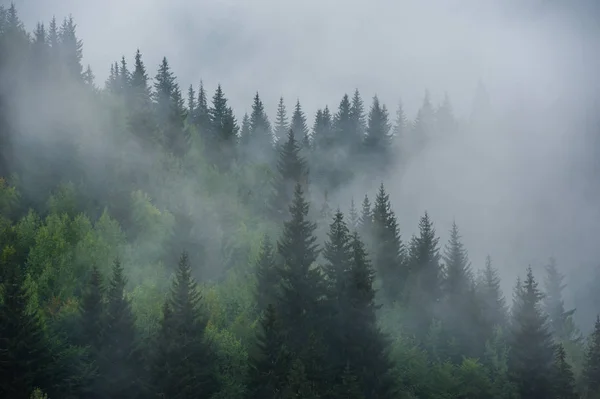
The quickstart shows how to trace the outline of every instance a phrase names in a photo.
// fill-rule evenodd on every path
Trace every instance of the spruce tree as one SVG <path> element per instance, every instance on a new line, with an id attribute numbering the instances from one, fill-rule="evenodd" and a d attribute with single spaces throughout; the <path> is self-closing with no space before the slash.
<path id="1" fill-rule="evenodd" d="M 212 161 L 224 169 L 228 169 L 234 157 L 235 146 L 239 128 L 232 109 L 229 105 L 222 89 L 221 85 L 218 85 L 212 100 L 212 105 L 209 111 L 211 125 L 210 134 L 210 140 L 209 144 L 210 148 L 216 150 L 212 152 Z"/>
<path id="2" fill-rule="evenodd" d="M 81 81 L 82 77 L 83 67 L 81 61 L 83 57 L 82 47 L 83 47 L 82 41 L 77 38 L 76 31 L 76 25 L 71 15 L 67 18 L 65 18 L 60 28 L 59 34 L 60 46 L 60 54 L 68 77 L 74 79 L 77 81 Z"/>
<path id="3" fill-rule="evenodd" d="M 364 144 L 365 149 L 370 156 L 377 160 L 376 168 L 375 172 L 380 171 L 391 161 L 391 126 L 387 109 L 385 105 L 381 105 L 377 96 L 375 96 L 369 113 L 368 122 Z"/>
<path id="4" fill-rule="evenodd" d="M 283 97 L 279 99 L 275 124 L 274 133 L 276 142 L 280 142 L 286 137 L 289 130 L 290 130 L 290 126 L 288 120 L 287 113 Z M 297 132 L 297 134 L 301 132 Z"/>
<path id="5" fill-rule="evenodd" d="M 299 100 L 297 100 L 292 117 L 291 122 L 291 129 L 299 139 L 299 140 L 304 146 L 304 143 L 308 142 L 309 132 L 306 117 L 303 111 Z"/>
<path id="6" fill-rule="evenodd" d="M 81 340 L 82 344 L 90 347 L 93 358 L 97 359 L 102 350 L 102 342 L 104 326 L 104 291 L 102 283 L 102 277 L 95 264 L 92 268 L 89 280 L 85 291 L 81 299 L 80 309 L 81 321 Z"/>
<path id="7" fill-rule="evenodd" d="M 351 199 L 350 208 L 348 212 L 349 218 L 349 227 L 351 231 L 357 231 L 359 224 L 359 219 L 360 217 L 357 209 L 355 203 L 353 196 Z"/>
<path id="8" fill-rule="evenodd" d="M 265 111 L 264 106 L 257 91 L 255 96 L 250 117 L 250 135 L 244 139 L 248 140 L 241 143 L 245 146 L 246 157 L 260 162 L 264 162 L 270 160 L 273 147 L 273 138 L 272 127 Z"/>
<path id="9" fill-rule="evenodd" d="M 579 343 L 582 338 L 573 321 L 573 316 L 575 309 L 566 310 L 564 304 L 562 297 L 562 292 L 566 286 L 563 282 L 564 276 L 559 272 L 555 259 L 551 258 L 546 266 L 545 293 L 543 302 L 545 311 L 549 318 L 549 328 L 555 338 L 562 342 L 566 342 Z"/>
<path id="10" fill-rule="evenodd" d="M 393 128 L 393 136 L 395 140 L 403 140 L 408 126 L 408 122 L 404 111 L 404 107 L 402 101 L 399 101 L 398 106 L 396 111 L 396 115 L 395 122 Z"/>
<path id="11" fill-rule="evenodd" d="M 256 274 L 257 280 L 256 297 L 259 312 L 263 312 L 270 305 L 275 305 L 278 297 L 279 289 L 279 274 L 275 260 L 274 248 L 268 235 L 264 235 L 259 256 L 256 265 Z"/>
<path id="12" fill-rule="evenodd" d="M 299 145 L 295 138 L 294 132 L 290 130 L 287 137 L 287 140 L 280 148 L 279 156 L 277 164 L 277 173 L 273 181 L 273 195 L 271 199 L 270 205 L 273 216 L 277 219 L 287 218 L 287 210 L 294 197 L 294 188 L 297 184 L 301 184 L 304 190 L 307 188 L 308 178 L 308 169 L 305 160 L 301 157 Z"/>
<path id="13" fill-rule="evenodd" d="M 597 316 L 593 331 L 590 336 L 586 353 L 583 375 L 584 384 L 587 393 L 587 397 L 594 398 L 600 395 L 600 316 Z"/>
<path id="14" fill-rule="evenodd" d="M 355 231 L 352 236 L 350 242 L 352 258 L 345 287 L 345 297 L 347 301 L 347 313 L 344 319 L 347 323 L 344 327 L 343 333 L 345 350 L 348 355 L 346 360 L 354 369 L 365 398 L 396 398 L 395 383 L 396 379 L 393 374 L 394 366 L 389 357 L 389 338 L 379 329 L 376 312 L 378 307 L 375 303 L 375 292 L 373 284 L 375 278 L 374 271 L 370 265 L 364 245 Z"/>
<path id="15" fill-rule="evenodd" d="M 352 100 L 351 109 L 350 108 L 351 113 L 352 129 L 349 135 L 349 140 L 351 140 L 353 144 L 352 145 L 354 152 L 360 151 L 365 137 L 366 127 L 366 120 L 365 115 L 364 104 L 359 92 L 357 88 L 354 92 Z"/>
<path id="16" fill-rule="evenodd" d="M 427 212 L 419 221 L 419 235 L 412 238 L 409 250 L 409 260 L 410 274 L 409 278 L 410 290 L 407 291 L 410 309 L 414 315 L 411 319 L 414 328 L 413 332 L 423 337 L 428 333 L 432 319 L 436 317 L 441 297 L 440 255 L 438 245 L 439 239 L 436 235 L 435 230 Z"/>
<path id="17" fill-rule="evenodd" d="M 240 142 L 244 142 L 248 140 L 251 133 L 250 132 L 250 121 L 249 114 L 245 113 L 242 120 L 240 132 Z"/>
<path id="18" fill-rule="evenodd" d="M 195 118 L 197 113 L 197 111 L 196 94 L 192 84 L 190 85 L 188 89 L 187 110 L 187 120 L 189 124 L 196 124 Z"/>
<path id="19" fill-rule="evenodd" d="M 276 313 L 274 304 L 269 304 L 266 309 L 260 320 L 260 328 L 257 334 L 257 341 L 256 345 L 258 350 L 257 356 L 251 359 L 250 366 L 250 380 L 247 397 L 250 399 L 276 399 L 281 398 L 281 394 L 284 388 L 287 384 L 287 380 L 291 358 L 286 349 L 285 342 L 285 338 L 282 333 L 281 322 Z"/>
<path id="20" fill-rule="evenodd" d="M 486 265 L 477 281 L 476 288 L 476 292 L 479 300 L 484 326 L 483 336 L 487 339 L 491 339 L 495 327 L 504 327 L 507 325 L 508 311 L 505 298 L 502 292 L 500 279 L 497 271 L 492 265 L 491 257 L 488 255 L 486 258 Z"/>
<path id="21" fill-rule="evenodd" d="M 562 344 L 558 344 L 555 351 L 555 355 L 553 367 L 552 379 L 553 383 L 552 388 L 552 394 L 554 398 L 565 399 L 576 399 L 580 397 L 576 392 L 575 379 L 572 369 L 566 358 L 566 353 Z"/>
<path id="22" fill-rule="evenodd" d="M 283 266 L 280 270 L 282 279 L 282 290 L 277 312 L 281 318 L 284 333 L 287 337 L 286 343 L 293 354 L 303 360 L 307 368 L 309 379 L 318 378 L 315 368 L 309 367 L 312 363 L 308 356 L 307 349 L 309 345 L 311 336 L 315 335 L 318 339 L 323 331 L 323 324 L 324 312 L 321 302 L 324 291 L 323 277 L 319 269 L 314 267 L 319 251 L 314 233 L 316 229 L 316 223 L 307 220 L 309 205 L 304 198 L 302 187 L 299 183 L 295 187 L 294 198 L 290 208 L 291 218 L 284 223 L 283 232 L 281 237 L 277 244 L 278 253 L 283 262 Z"/>
<path id="23" fill-rule="evenodd" d="M 368 245 L 372 242 L 373 234 L 373 214 L 370 201 L 366 193 L 361 206 L 361 214 L 359 220 L 358 227 L 358 231 Z M 367 246 L 370 247 L 370 245 Z"/>
<path id="24" fill-rule="evenodd" d="M 195 123 L 199 130 L 200 134 L 205 140 L 209 137 L 211 130 L 211 115 L 209 109 L 206 93 L 204 86 L 201 80 L 200 85 L 198 92 L 198 96 L 196 110 L 194 118 Z"/>
<path id="25" fill-rule="evenodd" d="M 181 256 L 168 300 L 164 307 L 164 311 L 154 367 L 154 379 L 156 395 L 171 398 L 209 397 L 218 390 L 219 385 L 213 374 L 213 368 L 214 354 L 204 335 L 205 329 L 208 321 L 201 309 L 201 297 L 197 285 L 191 274 L 191 269 L 187 253 L 183 252 Z"/>
<path id="26" fill-rule="evenodd" d="M 13 262 L 8 262 L 3 266 L 9 269 L 4 272 L 4 280 L 2 286 L 2 297 L 0 303 L 0 398 L 28 399 L 36 386 L 48 392 L 60 381 L 52 381 L 51 376 L 55 366 L 53 358 L 45 332 L 45 326 L 36 304 L 32 304 L 31 292 L 21 267 Z"/>
<path id="27" fill-rule="evenodd" d="M 434 133 L 435 123 L 435 114 L 429 96 L 429 92 L 426 92 L 420 109 L 414 122 L 411 134 L 411 150 L 414 152 L 418 152 L 423 149 Z"/>
<path id="28" fill-rule="evenodd" d="M 386 300 L 391 302 L 402 298 L 403 294 L 404 286 L 408 277 L 407 269 L 405 263 L 405 249 L 401 239 L 395 214 L 391 208 L 389 197 L 382 182 L 376 197 L 373 209 L 373 216 L 372 257 L 374 265 L 382 282 L 382 292 Z"/>
<path id="29" fill-rule="evenodd" d="M 136 340 L 135 320 L 131 306 L 125 292 L 126 280 L 121 262 L 117 258 L 114 262 L 112 274 L 107 294 L 106 324 L 103 337 L 103 348 L 100 358 L 100 371 L 105 393 L 109 398 L 134 398 L 139 394 L 141 386 L 141 359 Z"/>
<path id="30" fill-rule="evenodd" d="M 510 339 L 511 347 L 509 358 L 509 370 L 513 381 L 522 397 L 534 399 L 542 399 L 550 397 L 552 393 L 552 371 L 555 347 L 550 333 L 547 326 L 547 318 L 543 313 L 541 306 L 543 295 L 538 288 L 538 284 L 535 280 L 531 269 L 529 266 L 526 278 L 517 294 L 519 298 L 513 316 Z"/>
<path id="31" fill-rule="evenodd" d="M 333 119 L 333 135 L 336 146 L 345 147 L 350 145 L 353 143 L 348 138 L 352 131 L 353 125 L 351 110 L 351 103 L 348 95 L 345 93 L 339 105 L 338 110 Z"/>
<path id="32" fill-rule="evenodd" d="M 185 117 L 184 101 L 181 92 L 167 60 L 164 56 L 156 76 L 154 85 L 155 89 L 154 95 L 156 112 L 158 124 L 161 131 L 161 140 L 166 149 L 172 153 L 179 156 L 183 155 L 187 147 L 187 139 L 183 129 L 183 121 Z"/>

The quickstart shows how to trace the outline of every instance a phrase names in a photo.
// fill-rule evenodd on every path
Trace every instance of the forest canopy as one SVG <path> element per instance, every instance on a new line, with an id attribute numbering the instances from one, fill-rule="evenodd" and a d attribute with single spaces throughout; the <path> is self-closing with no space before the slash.
<path id="1" fill-rule="evenodd" d="M 426 94 L 415 118 L 410 118 L 400 105 L 392 111 L 376 97 L 364 99 L 358 90 L 343 95 L 337 107 L 319 109 L 313 117 L 306 114 L 299 99 L 290 105 L 280 99 L 275 118 L 270 121 L 258 91 L 253 98 L 251 112 L 238 119 L 221 84 L 211 93 L 203 84 L 181 87 L 166 57 L 156 66 L 145 66 L 141 51 L 113 62 L 107 81 L 99 85 L 90 67 L 82 66 L 83 48 L 73 17 L 38 24 L 31 33 L 26 30 L 14 5 L 0 8 L 0 398 L 207 398 L 248 399 L 521 398 L 600 398 L 600 317 L 589 334 L 581 331 L 564 299 L 565 277 L 556 259 L 549 257 L 543 276 L 524 265 L 511 293 L 503 293 L 500 275 L 490 255 L 484 265 L 473 265 L 461 236 L 459 219 L 450 228 L 447 242 L 441 242 L 432 214 L 422 214 L 414 236 L 406 236 L 384 182 L 363 197 L 339 199 L 345 187 L 358 180 L 382 182 L 390 169 L 404 166 L 434 140 L 484 128 L 494 121 L 486 89 L 480 85 L 473 114 L 466 121 L 456 116 L 448 96 L 438 105 Z"/>

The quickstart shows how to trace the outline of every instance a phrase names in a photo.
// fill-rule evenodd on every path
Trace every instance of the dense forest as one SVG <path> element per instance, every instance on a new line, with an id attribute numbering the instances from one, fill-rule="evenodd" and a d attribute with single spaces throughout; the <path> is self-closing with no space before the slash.
<path id="1" fill-rule="evenodd" d="M 376 96 L 366 105 L 358 90 L 343 96 L 336 110 L 323 107 L 310 122 L 298 99 L 289 108 L 282 98 L 272 123 L 257 92 L 250 113 L 238 119 L 221 85 L 210 95 L 202 83 L 182 90 L 165 57 L 151 78 L 140 51 L 111 65 L 109 79 L 99 88 L 91 68 L 82 66 L 82 46 L 72 17 L 38 24 L 33 32 L 27 32 L 14 5 L 0 10 L 0 398 L 68 398 L 379 399 L 391 398 L 532 399 L 600 398 L 600 317 L 589 335 L 580 331 L 563 299 L 564 276 L 553 257 L 539 277 L 525 264 L 510 296 L 502 291 L 500 278 L 491 256 L 482 267 L 472 267 L 456 221 L 442 244 L 430 215 L 423 213 L 415 236 L 404 237 L 385 185 L 361 198 L 339 199 L 342 188 L 357 180 L 381 181 L 390 168 L 403 166 L 433 139 L 488 125 L 490 109 L 483 86 L 476 96 L 476 106 L 468 121 L 455 117 L 449 97 L 435 106 L 427 94 L 414 120 L 407 117 L 400 105 L 393 115 Z"/>

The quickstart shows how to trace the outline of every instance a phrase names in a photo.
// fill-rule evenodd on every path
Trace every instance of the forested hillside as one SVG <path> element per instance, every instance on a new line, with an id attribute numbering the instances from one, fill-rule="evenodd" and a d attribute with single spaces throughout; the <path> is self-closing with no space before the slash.
<path id="1" fill-rule="evenodd" d="M 27 32 L 14 6 L 0 9 L 0 399 L 52 398 L 376 399 L 490 399 L 600 398 L 600 317 L 589 337 L 581 332 L 563 301 L 564 275 L 551 257 L 542 276 L 524 265 L 511 293 L 502 292 L 499 274 L 490 256 L 482 267 L 472 265 L 459 231 L 460 219 L 451 226 L 448 242 L 440 242 L 434 220 L 424 212 L 414 236 L 404 236 L 385 185 L 358 198 L 339 199 L 344 187 L 355 181 L 382 181 L 391 168 L 403 167 L 433 140 L 467 130 L 481 129 L 493 122 L 484 88 L 480 87 L 473 115 L 465 121 L 455 117 L 449 97 L 436 106 L 426 94 L 416 117 L 406 116 L 401 106 L 391 111 L 375 97 L 366 101 L 358 90 L 343 95 L 338 105 L 306 116 L 299 99 L 287 104 L 282 98 L 272 122 L 257 91 L 249 114 L 239 117 L 228 104 L 226 87 L 180 86 L 166 58 L 158 66 L 146 66 L 141 51 L 114 61 L 107 82 L 97 83 L 91 68 L 82 66 L 83 47 L 73 19 L 53 20 Z"/>

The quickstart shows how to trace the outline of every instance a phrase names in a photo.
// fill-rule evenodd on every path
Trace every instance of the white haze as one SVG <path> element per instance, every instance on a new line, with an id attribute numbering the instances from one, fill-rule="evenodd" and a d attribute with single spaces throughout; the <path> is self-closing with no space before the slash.
<path id="1" fill-rule="evenodd" d="M 480 0 L 349 0 L 165 1 L 143 0 L 88 2 L 77 0 L 20 0 L 15 3 L 29 30 L 38 21 L 48 22 L 54 14 L 60 19 L 71 13 L 78 24 L 78 33 L 84 44 L 84 64 L 90 63 L 101 86 L 112 63 L 124 55 L 130 64 L 137 48 L 141 49 L 150 77 L 154 74 L 162 56 L 167 56 L 182 88 L 202 81 L 211 93 L 219 82 L 240 118 L 249 109 L 256 90 L 273 118 L 279 96 L 284 96 L 289 112 L 298 97 L 311 123 L 315 110 L 327 104 L 334 112 L 342 95 L 359 88 L 367 106 L 375 93 L 388 106 L 392 119 L 398 102 L 401 98 L 410 119 L 414 118 L 427 88 L 436 104 L 448 93 L 459 117 L 468 118 L 477 82 L 482 80 L 488 89 L 495 112 L 514 128 L 492 128 L 438 141 L 403 170 L 394 172 L 386 181 L 406 242 L 414 231 L 424 210 L 428 210 L 444 243 L 452 220 L 457 220 L 475 268 L 481 267 L 488 252 L 501 270 L 507 288 L 513 284 L 516 273 L 522 274 L 527 264 L 540 264 L 554 254 L 566 273 L 583 263 L 595 262 L 600 225 L 595 200 L 584 196 L 579 172 L 589 155 L 582 140 L 582 116 L 593 89 L 598 88 L 598 53 L 592 53 L 599 29 L 591 7 L 587 13 L 569 12 L 560 2 Z M 373 197 L 379 182 L 350 188 L 358 205 L 366 191 Z"/>

